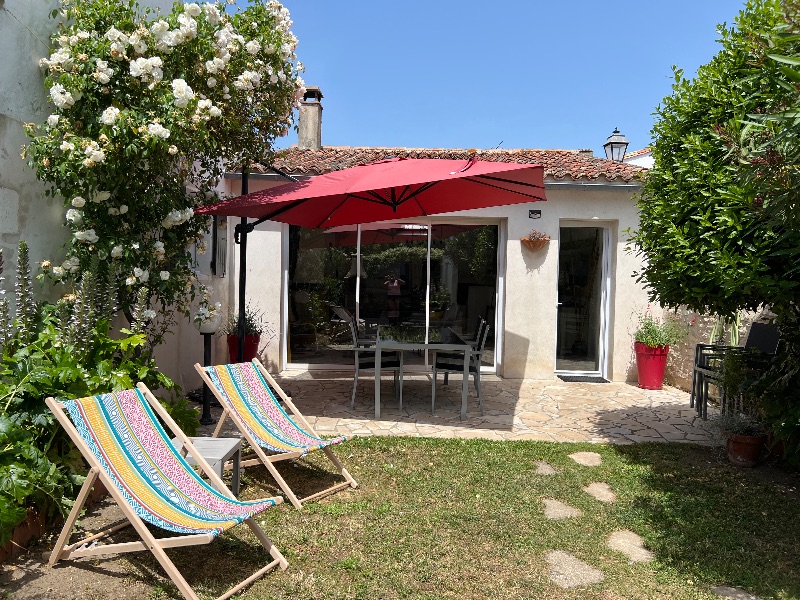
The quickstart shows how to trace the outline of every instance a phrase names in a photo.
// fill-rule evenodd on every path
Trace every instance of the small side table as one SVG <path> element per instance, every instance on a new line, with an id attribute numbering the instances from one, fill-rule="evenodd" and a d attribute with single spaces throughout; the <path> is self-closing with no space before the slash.
<path id="1" fill-rule="evenodd" d="M 232 473 L 231 490 L 236 497 L 239 493 L 240 481 L 241 438 L 189 437 L 194 446 L 217 474 L 222 478 L 224 466 L 228 460 L 232 460 Z M 171 440 L 178 451 L 182 452 L 183 446 L 177 438 Z M 187 454 L 185 458 L 190 465 L 195 465 L 196 463 L 191 455 Z"/>

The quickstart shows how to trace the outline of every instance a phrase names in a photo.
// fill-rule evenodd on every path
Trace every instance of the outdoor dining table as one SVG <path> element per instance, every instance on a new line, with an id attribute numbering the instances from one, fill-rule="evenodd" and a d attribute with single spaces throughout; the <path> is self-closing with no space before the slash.
<path id="1" fill-rule="evenodd" d="M 471 345 L 463 340 L 459 343 L 428 342 L 420 341 L 404 341 L 386 338 L 382 338 L 379 327 L 376 341 L 375 354 L 375 418 L 380 420 L 381 402 L 380 395 L 381 355 L 382 351 L 407 351 L 430 350 L 438 352 L 463 352 L 465 357 L 462 385 L 461 419 L 465 420 L 467 416 L 468 382 L 469 374 L 469 363 L 468 356 L 472 349 Z M 402 399 L 402 378 L 401 380 L 400 398 Z"/>

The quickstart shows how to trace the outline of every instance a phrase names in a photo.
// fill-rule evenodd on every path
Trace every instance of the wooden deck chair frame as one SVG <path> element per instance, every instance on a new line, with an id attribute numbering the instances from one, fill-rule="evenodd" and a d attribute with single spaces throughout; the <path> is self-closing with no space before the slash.
<path id="1" fill-rule="evenodd" d="M 184 534 L 171 537 L 157 538 L 152 534 L 144 520 L 136 513 L 105 471 L 86 443 L 81 437 L 61 402 L 49 396 L 45 402 L 89 464 L 90 468 L 85 481 L 66 520 L 52 552 L 44 556 L 51 567 L 61 560 L 93 556 L 150 550 L 167 574 L 187 600 L 199 600 L 197 596 L 167 554 L 164 549 L 211 543 L 215 536 L 209 533 L 199 534 Z M 68 545 L 72 530 L 97 479 L 103 483 L 124 514 L 125 521 Z M 181 442 L 185 451 L 192 456 L 201 470 L 220 493 L 232 499 L 236 498 L 166 411 L 143 383 L 139 383 L 137 387 L 158 416 Z M 217 600 L 226 600 L 278 566 L 285 570 L 288 566 L 288 562 L 252 517 L 244 521 L 273 560 L 217 598 Z M 97 541 L 127 526 L 132 526 L 141 537 L 141 541 L 97 545 Z M 278 505 L 284 500 L 276 496 L 273 500 Z"/>
<path id="2" fill-rule="evenodd" d="M 212 436 L 219 437 L 226 419 L 230 418 L 255 453 L 257 458 L 244 458 L 240 464 L 242 468 L 260 464 L 264 465 L 295 508 L 300 509 L 305 504 L 348 487 L 357 488 L 358 484 L 327 445 L 321 449 L 345 480 L 326 489 L 301 499 L 294 493 L 275 467 L 275 463 L 304 456 L 304 452 L 296 451 L 268 454 L 252 435 L 236 413 L 230 409 L 228 401 L 209 377 L 203 366 L 195 362 L 195 368 L 204 382 L 213 393 L 224 409 Z M 308 433 L 316 437 L 320 437 L 287 395 L 258 359 L 253 359 L 252 363 L 272 389 L 279 397 L 296 420 Z"/>

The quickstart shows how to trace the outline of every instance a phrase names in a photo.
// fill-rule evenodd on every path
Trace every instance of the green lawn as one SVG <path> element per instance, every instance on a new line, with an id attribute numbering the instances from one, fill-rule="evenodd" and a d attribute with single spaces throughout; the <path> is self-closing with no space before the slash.
<path id="1" fill-rule="evenodd" d="M 290 563 L 288 571 L 268 574 L 240 596 L 244 598 L 558 598 L 636 599 L 645 598 L 711 598 L 710 588 L 716 585 L 737 585 L 763 598 L 800 598 L 800 477 L 769 465 L 745 471 L 727 465 L 721 450 L 687 445 L 649 444 L 618 446 L 533 442 L 499 442 L 375 437 L 358 439 L 335 449 L 361 486 L 329 497 L 298 511 L 287 503 L 262 515 L 259 520 Z M 244 526 L 206 546 L 170 553 L 199 593 L 216 596 L 266 560 Z M 549 582 L 544 554 L 550 550 L 565 550 L 604 572 L 603 582 L 566 591 Z M 325 462 L 315 458 L 281 468 L 290 484 L 305 496 L 333 477 Z M 623 528 L 638 533 L 657 557 L 653 562 L 630 564 L 626 556 L 605 547 L 607 535 Z M 254 467 L 244 476 L 244 499 L 277 493 L 265 470 Z M 584 511 L 581 517 L 559 521 L 544 519 L 542 497 L 557 499 Z M 580 489 L 595 481 L 607 482 L 619 497 L 614 504 L 603 504 Z M 597 467 L 580 466 L 567 456 L 576 451 L 600 452 L 604 463 Z M 174 587 L 162 580 L 151 597 L 179 597 Z M 545 460 L 560 472 L 549 476 L 534 474 L 537 460 Z M 140 554 L 136 564 L 153 560 Z M 220 573 L 214 579 L 202 572 Z M 151 572 L 161 572 L 153 562 Z"/>

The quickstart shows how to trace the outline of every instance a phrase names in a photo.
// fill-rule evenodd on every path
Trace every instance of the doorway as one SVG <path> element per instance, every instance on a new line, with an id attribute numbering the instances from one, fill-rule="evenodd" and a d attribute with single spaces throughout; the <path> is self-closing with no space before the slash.
<path id="1" fill-rule="evenodd" d="M 607 306 L 609 271 L 609 231 L 606 227 L 578 226 L 560 226 L 559 247 L 556 373 L 606 377 L 607 336 Z"/>

